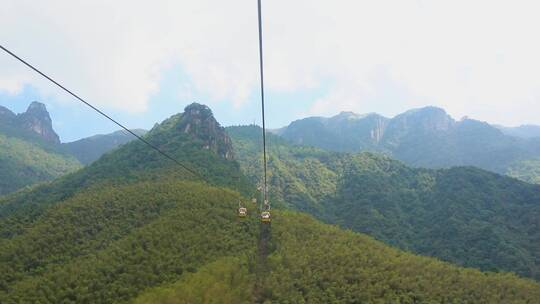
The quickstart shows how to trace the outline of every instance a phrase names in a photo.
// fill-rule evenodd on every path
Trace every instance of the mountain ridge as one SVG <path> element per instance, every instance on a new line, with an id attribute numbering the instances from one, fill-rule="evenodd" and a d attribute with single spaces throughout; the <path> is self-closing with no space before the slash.
<path id="1" fill-rule="evenodd" d="M 467 118 L 456 120 L 447 114 L 445 110 L 437 107 L 425 107 L 407 111 L 390 119 L 379 115 L 361 115 L 344 112 L 330 118 L 310 117 L 295 121 L 275 133 L 295 144 L 312 146 L 339 152 L 355 152 L 368 151 L 386 154 L 415 167 L 444 168 L 455 166 L 474 166 L 498 173 L 522 178 L 530 183 L 537 179 L 536 169 L 521 163 L 525 162 L 531 164 L 533 160 L 540 159 L 539 138 L 525 138 L 507 135 L 508 132 L 484 122 Z"/>

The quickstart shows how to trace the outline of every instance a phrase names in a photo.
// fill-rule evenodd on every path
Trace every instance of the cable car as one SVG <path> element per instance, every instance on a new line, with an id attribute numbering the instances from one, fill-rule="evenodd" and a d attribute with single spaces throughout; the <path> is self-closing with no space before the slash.
<path id="1" fill-rule="evenodd" d="M 269 211 L 263 211 L 261 214 L 261 220 L 263 223 L 267 223 L 271 222 L 271 215 Z"/>
<path id="2" fill-rule="evenodd" d="M 247 217 L 247 208 L 246 208 L 242 206 L 242 202 L 240 201 L 239 200 L 238 207 L 238 215 L 240 218 L 244 218 Z"/>
<path id="3" fill-rule="evenodd" d="M 240 218 L 244 218 L 247 217 L 247 208 L 243 207 L 240 207 L 238 210 L 238 215 Z"/>

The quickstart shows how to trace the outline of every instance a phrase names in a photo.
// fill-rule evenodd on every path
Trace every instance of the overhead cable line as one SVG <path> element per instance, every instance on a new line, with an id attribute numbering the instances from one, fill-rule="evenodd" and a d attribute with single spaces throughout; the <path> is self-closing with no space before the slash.
<path id="1" fill-rule="evenodd" d="M 266 142 L 266 137 L 265 114 L 265 106 L 264 83 L 264 76 L 263 53 L 263 45 L 262 22 L 262 9 L 261 0 L 258 0 L 258 21 L 259 43 L 259 51 L 260 73 L 261 99 L 262 116 L 262 120 L 263 152 L 263 165 L 264 177 L 263 184 L 264 182 L 263 192 L 264 204 L 268 204 L 267 171 L 267 165 Z"/>
<path id="2" fill-rule="evenodd" d="M 163 156 L 172 161 L 177 165 L 184 169 L 193 175 L 205 182 L 207 181 L 197 172 L 191 169 L 180 162 L 154 145 L 132 131 L 105 113 L 65 87 L 44 73 L 12 52 L 0 44 L 1 49 L 25 65 L 45 78 L 81 102 L 123 129 L 148 146 L 156 151 Z"/>

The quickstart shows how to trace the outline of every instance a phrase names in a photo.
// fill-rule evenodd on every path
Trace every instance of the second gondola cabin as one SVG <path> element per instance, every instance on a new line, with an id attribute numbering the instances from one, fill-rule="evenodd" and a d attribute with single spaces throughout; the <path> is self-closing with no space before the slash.
<path id="1" fill-rule="evenodd" d="M 271 221 L 271 215 L 269 211 L 265 211 L 261 213 L 261 221 L 264 223 L 270 223 Z"/>
<path id="2" fill-rule="evenodd" d="M 238 215 L 240 218 L 244 218 L 247 217 L 247 208 L 243 207 L 240 207 L 238 210 Z"/>

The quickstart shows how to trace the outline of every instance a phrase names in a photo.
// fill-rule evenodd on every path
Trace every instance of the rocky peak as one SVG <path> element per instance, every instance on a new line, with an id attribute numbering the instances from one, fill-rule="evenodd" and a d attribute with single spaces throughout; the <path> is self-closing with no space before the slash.
<path id="1" fill-rule="evenodd" d="M 182 132 L 190 135 L 191 137 L 199 139 L 203 141 L 203 148 L 213 151 L 225 159 L 233 159 L 234 157 L 232 142 L 222 126 L 216 121 L 210 108 L 204 105 L 193 103 L 185 108 L 184 113 L 178 126 L 178 129 Z"/>
<path id="2" fill-rule="evenodd" d="M 437 107 L 430 106 L 422 108 L 411 110 L 395 117 L 394 120 L 398 122 L 403 127 L 409 129 L 409 128 L 426 131 L 447 131 L 455 124 L 455 120 L 447 114 L 445 110 Z"/>
<path id="3" fill-rule="evenodd" d="M 37 102 L 32 102 L 28 108 L 26 112 L 17 115 L 18 124 L 20 128 L 35 133 L 39 135 L 47 141 L 52 143 L 59 144 L 60 142 L 59 137 L 53 129 L 52 125 L 52 121 L 50 116 L 44 104 Z"/>

